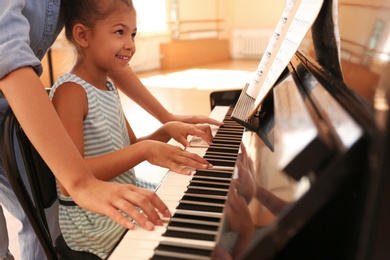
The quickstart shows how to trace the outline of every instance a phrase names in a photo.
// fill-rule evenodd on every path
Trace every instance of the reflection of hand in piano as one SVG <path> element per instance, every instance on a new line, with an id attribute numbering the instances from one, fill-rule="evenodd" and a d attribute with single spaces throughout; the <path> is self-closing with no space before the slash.
<path id="1" fill-rule="evenodd" d="M 223 232 L 232 234 L 226 237 L 236 236 L 236 238 L 226 244 L 223 237 L 219 245 L 213 250 L 213 259 L 234 259 L 241 255 L 243 251 L 248 245 L 252 239 L 255 231 L 255 226 L 251 219 L 252 219 L 248 205 L 254 196 L 256 191 L 256 184 L 254 181 L 254 166 L 253 162 L 248 155 L 246 151 L 245 146 L 241 144 L 240 148 L 241 152 L 237 157 L 236 168 L 237 178 L 232 180 L 227 197 L 227 202 L 225 205 L 225 214 L 226 218 Z"/>
<path id="2" fill-rule="evenodd" d="M 256 193 L 256 185 L 254 173 L 254 165 L 252 160 L 247 153 L 244 145 L 241 145 L 241 154 L 238 155 L 236 163 L 237 169 L 237 175 L 238 175 L 237 179 L 233 179 L 232 182 L 236 188 L 238 193 L 245 198 L 248 205 Z"/>
<path id="3" fill-rule="evenodd" d="M 289 203 L 286 201 L 278 197 L 268 190 L 263 187 L 259 185 L 257 185 L 256 192 L 256 197 L 272 214 L 276 215 L 286 207 Z"/>
<path id="4" fill-rule="evenodd" d="M 227 202 L 225 207 L 225 211 L 227 222 L 227 233 L 230 230 L 237 234 L 237 238 L 233 247 L 231 250 L 231 255 L 233 259 L 235 259 L 242 254 L 243 250 L 248 246 L 253 237 L 254 231 L 254 224 L 251 220 L 251 215 L 247 204 L 247 200 L 238 193 L 236 189 L 235 185 L 231 185 L 229 189 Z"/>

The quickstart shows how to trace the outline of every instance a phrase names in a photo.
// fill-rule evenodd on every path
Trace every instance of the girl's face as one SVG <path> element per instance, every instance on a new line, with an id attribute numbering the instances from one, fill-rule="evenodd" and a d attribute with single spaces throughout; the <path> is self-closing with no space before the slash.
<path id="1" fill-rule="evenodd" d="M 90 34 L 89 45 L 86 51 L 86 58 L 101 70 L 108 72 L 119 72 L 124 70 L 128 64 L 136 49 L 135 44 L 135 37 L 137 32 L 136 21 L 136 13 L 134 9 L 127 8 L 111 14 L 105 19 L 98 22 L 93 30 Z"/>

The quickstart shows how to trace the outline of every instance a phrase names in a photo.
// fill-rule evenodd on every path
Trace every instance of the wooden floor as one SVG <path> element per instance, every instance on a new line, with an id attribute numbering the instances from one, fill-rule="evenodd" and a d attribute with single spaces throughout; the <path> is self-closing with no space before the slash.
<path id="1" fill-rule="evenodd" d="M 195 88 L 187 89 L 164 87 L 147 87 L 152 93 L 164 106 L 169 111 L 176 114 L 193 114 L 208 115 L 210 111 L 209 97 L 210 93 L 216 90 L 211 88 L 207 89 L 199 89 Z M 155 129 L 161 124 L 144 111 L 128 98 L 122 96 L 123 107 L 126 115 L 137 136 L 141 136 L 147 134 Z M 256 71 L 259 60 L 233 60 L 231 61 L 223 62 L 199 66 L 196 68 L 205 69 L 232 70 Z M 4 210 L 6 215 L 7 222 L 10 240 L 10 249 L 16 259 L 20 259 L 18 246 L 17 233 L 20 228 L 20 224 Z M 174 72 L 178 72 L 178 70 L 173 71 L 154 71 L 139 73 L 137 73 L 140 78 L 145 78 L 158 75 L 165 75 Z M 241 88 L 248 82 L 243 82 L 236 88 Z M 189 81 L 194 79 L 188 78 Z M 220 86 L 217 90 L 221 90 Z"/>

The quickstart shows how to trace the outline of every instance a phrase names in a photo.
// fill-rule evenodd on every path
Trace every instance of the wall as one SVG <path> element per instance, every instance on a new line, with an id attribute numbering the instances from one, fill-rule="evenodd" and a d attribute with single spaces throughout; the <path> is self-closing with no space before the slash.
<path id="1" fill-rule="evenodd" d="M 272 31 L 275 27 L 281 15 L 285 5 L 285 0 L 178 0 L 178 5 L 180 13 L 180 19 L 185 20 L 194 20 L 211 19 L 222 20 L 217 26 L 219 39 L 228 39 L 230 43 L 230 49 L 233 50 L 232 43 L 234 34 L 237 34 L 237 30 L 245 30 L 256 31 L 261 30 Z M 160 61 L 161 55 L 159 51 L 159 43 L 166 43 L 171 41 L 168 35 L 158 36 L 147 37 L 137 36 L 137 52 L 132 65 L 135 71 L 142 71 L 160 69 Z M 54 70 L 54 81 L 60 75 L 68 71 L 72 60 L 72 52 L 63 48 L 63 39 L 59 39 L 59 43 L 53 46 L 52 50 L 53 54 Z M 44 73 L 41 78 L 46 87 L 50 86 L 47 65 L 45 65 Z M 190 38 L 195 38 L 201 34 L 186 35 Z M 185 30 L 191 30 L 196 29 L 190 26 L 182 28 Z M 201 28 L 206 25 L 196 25 Z M 231 57 L 236 58 L 236 56 L 231 54 Z M 167 0 L 168 4 L 171 1 Z"/>
<path id="2" fill-rule="evenodd" d="M 244 28 L 275 28 L 276 25 L 284 9 L 285 5 L 285 0 L 228 0 L 230 7 L 228 18 L 231 24 L 231 29 Z"/>

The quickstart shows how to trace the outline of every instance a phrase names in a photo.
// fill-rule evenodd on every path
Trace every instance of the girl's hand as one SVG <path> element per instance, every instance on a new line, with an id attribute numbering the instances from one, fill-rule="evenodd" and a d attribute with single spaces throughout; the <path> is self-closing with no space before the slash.
<path id="1" fill-rule="evenodd" d="M 145 160 L 152 164 L 167 168 L 178 173 L 185 174 L 191 174 L 190 170 L 184 167 L 189 167 L 195 169 L 207 169 L 213 166 L 200 156 L 196 154 L 188 152 L 177 146 L 170 145 L 163 142 L 156 141 L 146 140 L 143 145 L 145 149 Z"/>
<path id="2" fill-rule="evenodd" d="M 195 124 L 197 125 L 183 123 L 181 122 L 169 122 L 165 124 L 162 128 L 166 133 L 167 135 L 183 145 L 185 147 L 189 146 L 188 137 L 189 136 L 195 136 L 200 137 L 205 140 L 208 144 L 211 144 L 213 138 L 211 129 L 209 125 L 201 124 Z"/>

